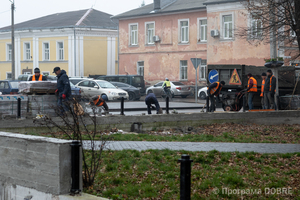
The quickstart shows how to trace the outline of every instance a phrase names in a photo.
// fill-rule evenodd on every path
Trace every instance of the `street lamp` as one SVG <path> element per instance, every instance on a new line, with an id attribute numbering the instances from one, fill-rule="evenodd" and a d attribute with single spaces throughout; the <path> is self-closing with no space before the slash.
<path id="1" fill-rule="evenodd" d="M 11 38 L 12 42 L 11 40 L 12 46 L 12 70 L 11 74 L 12 80 L 15 80 L 15 47 L 14 30 L 14 11 L 15 9 L 14 4 L 14 0 L 8 0 L 12 3 L 11 6 Z"/>

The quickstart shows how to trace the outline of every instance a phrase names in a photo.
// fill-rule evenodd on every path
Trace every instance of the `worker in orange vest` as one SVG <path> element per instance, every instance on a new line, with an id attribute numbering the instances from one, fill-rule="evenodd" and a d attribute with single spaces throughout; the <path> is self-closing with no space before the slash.
<path id="1" fill-rule="evenodd" d="M 276 109 L 276 105 L 274 100 L 276 89 L 276 78 L 273 74 L 271 69 L 268 69 L 267 72 L 267 77 L 265 82 L 264 93 L 264 104 L 267 110 L 268 109 Z"/>
<path id="2" fill-rule="evenodd" d="M 109 113 L 109 109 L 107 104 L 105 100 L 103 98 L 102 99 L 100 95 L 96 95 L 92 97 L 90 103 L 90 105 L 93 105 L 99 108 L 102 106 L 103 106 L 105 110 L 105 114 L 108 114 Z M 99 112 L 100 114 L 101 110 L 100 108 L 98 112 Z"/>
<path id="3" fill-rule="evenodd" d="M 47 77 L 40 74 L 40 69 L 39 68 L 35 68 L 34 71 L 34 75 L 30 77 L 29 81 L 47 81 Z"/>
<path id="4" fill-rule="evenodd" d="M 249 110 L 252 110 L 253 108 L 253 98 L 255 94 L 256 92 L 257 94 L 257 80 L 253 77 L 251 73 L 249 73 L 248 75 L 247 73 L 248 81 L 247 91 L 248 93 L 248 102 Z"/>
<path id="5" fill-rule="evenodd" d="M 262 109 L 265 109 L 264 100 L 264 91 L 265 81 L 267 77 L 266 73 L 264 71 L 261 76 L 262 80 L 261 91 L 260 98 L 261 96 L 261 101 Z"/>
<path id="6" fill-rule="evenodd" d="M 222 89 L 222 88 L 225 84 L 225 82 L 223 81 L 219 82 L 215 82 L 208 87 L 208 89 L 207 93 L 210 99 L 211 104 L 210 107 L 210 112 L 214 112 L 215 110 L 215 100 L 214 96 L 216 96 L 219 102 L 221 101 L 219 97 L 220 92 Z"/>

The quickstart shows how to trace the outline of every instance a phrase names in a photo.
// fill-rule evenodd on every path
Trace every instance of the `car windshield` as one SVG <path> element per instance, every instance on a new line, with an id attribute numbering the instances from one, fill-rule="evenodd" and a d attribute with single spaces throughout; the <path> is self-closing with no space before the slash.
<path id="1" fill-rule="evenodd" d="M 18 88 L 19 82 L 10 82 L 10 83 L 13 89 L 14 88 Z"/>
<path id="2" fill-rule="evenodd" d="M 185 85 L 183 83 L 179 82 L 171 82 L 175 85 Z"/>
<path id="3" fill-rule="evenodd" d="M 114 85 L 109 82 L 103 81 L 96 81 L 101 88 L 116 88 Z"/>
<path id="4" fill-rule="evenodd" d="M 132 77 L 132 83 L 135 84 L 139 84 L 143 82 L 143 78 L 139 76 L 136 76 Z"/>

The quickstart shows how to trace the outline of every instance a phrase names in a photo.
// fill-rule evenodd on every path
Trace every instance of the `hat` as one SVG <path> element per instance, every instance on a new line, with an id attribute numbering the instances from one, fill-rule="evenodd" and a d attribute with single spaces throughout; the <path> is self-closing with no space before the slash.
<path id="1" fill-rule="evenodd" d="M 225 85 L 225 82 L 223 81 L 219 82 L 223 85 Z"/>
<path id="2" fill-rule="evenodd" d="M 40 69 L 39 68 L 35 68 L 34 71 L 34 73 L 40 73 Z"/>
<path id="3" fill-rule="evenodd" d="M 263 72 L 261 76 L 267 76 L 265 72 Z"/>
<path id="4" fill-rule="evenodd" d="M 60 67 L 55 67 L 53 73 L 55 73 L 55 72 L 60 70 Z"/>
<path id="5" fill-rule="evenodd" d="M 252 75 L 253 74 L 249 73 L 246 75 L 252 77 Z"/>
<path id="6" fill-rule="evenodd" d="M 267 72 L 272 73 L 272 70 L 268 69 Z"/>

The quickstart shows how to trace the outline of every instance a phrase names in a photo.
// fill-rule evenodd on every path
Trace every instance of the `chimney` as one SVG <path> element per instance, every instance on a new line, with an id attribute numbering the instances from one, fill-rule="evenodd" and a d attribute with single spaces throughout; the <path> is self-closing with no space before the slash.
<path id="1" fill-rule="evenodd" d="M 154 10 L 160 10 L 161 9 L 161 5 L 159 4 L 161 4 L 161 0 L 154 0 Z"/>

